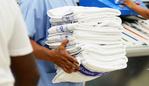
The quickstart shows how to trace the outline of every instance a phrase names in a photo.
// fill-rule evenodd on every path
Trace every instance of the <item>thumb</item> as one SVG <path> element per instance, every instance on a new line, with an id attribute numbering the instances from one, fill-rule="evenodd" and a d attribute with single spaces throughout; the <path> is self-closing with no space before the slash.
<path id="1" fill-rule="evenodd" d="M 69 41 L 70 40 L 64 39 L 66 40 L 63 40 L 60 46 L 60 48 L 65 48 L 67 45 Z"/>

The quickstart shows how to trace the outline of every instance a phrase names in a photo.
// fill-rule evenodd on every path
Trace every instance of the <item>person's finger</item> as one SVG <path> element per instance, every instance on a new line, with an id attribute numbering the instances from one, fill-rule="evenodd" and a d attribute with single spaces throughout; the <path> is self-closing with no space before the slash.
<path id="1" fill-rule="evenodd" d="M 69 41 L 70 40 L 64 39 L 66 40 L 63 40 L 60 46 L 61 47 L 66 47 Z"/>
<path id="2" fill-rule="evenodd" d="M 68 58 L 64 57 L 62 57 L 61 60 L 61 64 L 62 64 L 68 69 L 74 71 L 76 69 L 76 65 L 70 61 L 69 60 Z"/>
<path id="3" fill-rule="evenodd" d="M 77 69 L 78 71 L 78 69 L 75 64 L 74 64 L 67 59 L 68 58 L 62 57 L 59 59 L 59 62 L 58 60 L 56 64 L 63 69 L 64 69 L 65 72 L 69 73 L 76 72 Z"/>
<path id="4" fill-rule="evenodd" d="M 79 70 L 79 64 L 77 64 L 73 62 L 69 61 L 69 64 L 72 64 L 72 67 L 73 71 L 78 70 Z"/>
<path id="5" fill-rule="evenodd" d="M 79 68 L 79 64 L 76 64 L 76 63 L 71 62 L 68 58 L 65 58 L 64 62 L 65 62 L 65 66 L 67 66 L 67 68 L 68 68 L 74 72 L 78 71 L 80 68 Z M 68 67 L 69 66 L 69 67 Z"/>
<path id="6" fill-rule="evenodd" d="M 69 60 L 68 58 L 64 58 L 65 65 L 70 66 L 68 67 L 72 69 L 76 67 L 74 63 Z"/>
<path id="7" fill-rule="evenodd" d="M 65 60 L 62 62 L 65 67 L 70 70 L 71 68 L 71 70 L 76 66 L 72 65 L 72 63 L 68 62 L 70 61 Z"/>
<path id="8" fill-rule="evenodd" d="M 65 66 L 62 66 L 62 68 L 65 72 L 70 73 L 74 72 L 73 71 Z"/>
<path id="9" fill-rule="evenodd" d="M 67 58 L 75 67 L 75 69 L 79 69 L 79 64 L 77 60 L 76 61 L 75 57 L 72 56 L 67 53 L 64 54 L 65 58 Z"/>
<path id="10" fill-rule="evenodd" d="M 65 53 L 66 57 L 68 57 L 68 59 L 72 62 L 76 64 L 79 64 L 77 60 L 78 59 L 74 59 L 76 58 L 67 53 Z"/>
<path id="11" fill-rule="evenodd" d="M 79 68 L 74 70 L 74 72 L 78 72 L 80 70 L 80 66 Z"/>
<path id="12" fill-rule="evenodd" d="M 59 62 L 57 65 L 61 68 L 66 72 L 71 72 L 68 66 L 66 66 L 64 62 Z"/>
<path id="13" fill-rule="evenodd" d="M 76 64 L 80 64 L 79 63 L 75 57 L 70 57 L 69 60 L 74 63 Z"/>

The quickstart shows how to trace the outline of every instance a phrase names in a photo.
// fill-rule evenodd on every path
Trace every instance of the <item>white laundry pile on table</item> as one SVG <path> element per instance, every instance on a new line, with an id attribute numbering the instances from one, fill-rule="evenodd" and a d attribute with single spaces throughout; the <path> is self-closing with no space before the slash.
<path id="1" fill-rule="evenodd" d="M 68 45 L 66 47 L 67 51 L 72 55 L 75 55 L 76 58 L 80 64 L 80 71 L 73 73 L 69 74 L 64 72 L 61 68 L 57 67 L 57 74 L 53 80 L 54 83 L 65 82 L 82 82 L 91 80 L 101 76 L 107 73 L 108 72 L 117 70 L 122 69 L 127 67 L 127 59 L 126 54 L 125 47 L 122 42 L 121 33 L 122 26 L 121 24 L 121 20 L 118 16 L 120 15 L 120 12 L 116 10 L 108 8 L 83 7 L 78 7 L 68 6 L 70 7 L 65 7 L 53 9 L 48 11 L 48 15 L 51 19 L 50 22 L 52 22 L 54 26 L 50 27 L 48 31 L 49 35 L 46 44 L 50 47 L 48 48 L 54 49 L 58 47 L 64 39 L 68 39 L 69 41 Z M 70 19 L 70 15 L 66 17 L 66 21 L 63 21 L 64 16 L 68 15 L 66 14 L 72 14 Z"/>
<path id="2" fill-rule="evenodd" d="M 130 22 L 124 22 L 123 25 L 124 29 L 123 30 L 123 36 L 122 36 L 125 42 L 126 41 L 125 45 L 126 44 L 128 46 L 135 46 L 133 45 L 138 46 L 142 46 L 143 45 L 144 46 L 149 45 L 149 30 L 147 26 L 148 25 L 149 25 L 147 21 L 149 20 L 137 20 L 139 21 L 128 23 Z"/>
<path id="3" fill-rule="evenodd" d="M 136 23 L 138 24 L 138 28 L 140 28 L 149 38 L 149 26 L 148 28 L 149 24 L 149 20 L 140 20 Z"/>
<path id="4" fill-rule="evenodd" d="M 145 27 L 144 28 L 149 30 L 149 20 L 140 20 L 137 22 L 141 25 L 143 26 L 141 27 Z"/>

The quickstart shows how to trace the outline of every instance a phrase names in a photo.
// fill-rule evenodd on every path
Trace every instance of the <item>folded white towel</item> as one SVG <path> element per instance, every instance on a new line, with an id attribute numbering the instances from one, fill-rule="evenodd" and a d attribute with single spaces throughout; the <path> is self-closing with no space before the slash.
<path id="1" fill-rule="evenodd" d="M 116 34 L 120 32 L 122 28 L 122 26 L 120 22 L 119 21 L 115 22 L 117 21 L 114 22 L 114 21 L 111 22 L 110 20 L 104 21 L 104 20 L 100 22 L 97 21 L 91 22 L 86 23 L 88 22 L 82 23 L 67 24 L 66 25 L 54 26 L 50 28 L 49 28 L 48 32 L 50 35 L 58 33 L 71 32 L 73 32 L 75 30 L 82 30 L 93 31 L 97 33 L 103 34 L 107 34 L 105 33 L 109 32 L 109 34 L 113 34 L 116 33 Z"/>
<path id="2" fill-rule="evenodd" d="M 81 6 L 83 7 L 79 6 L 71 10 L 76 14 L 80 14 L 78 13 L 83 14 L 87 14 L 85 15 L 90 14 L 88 15 L 93 14 L 101 14 L 105 13 L 106 14 L 107 13 L 111 15 L 119 16 L 121 14 L 119 10 L 114 9 L 110 8 L 105 8 L 91 7 L 85 7 Z"/>
<path id="3" fill-rule="evenodd" d="M 65 7 L 61 7 L 49 10 L 47 14 L 49 15 L 47 16 L 54 18 L 54 17 L 61 18 L 66 15 L 73 14 L 71 13 L 78 14 L 80 13 L 85 14 L 94 14 L 96 13 L 101 14 L 105 14 L 103 13 L 107 14 L 105 13 L 112 15 L 119 16 L 121 14 L 120 11 L 116 10 L 117 9 L 107 8 L 103 8 L 93 7 L 89 7 L 75 6 L 63 6 Z"/>
<path id="4" fill-rule="evenodd" d="M 101 55 L 104 55 L 104 56 L 110 56 L 111 55 L 112 56 L 112 55 L 119 55 L 119 54 L 122 54 L 125 55 L 126 53 L 125 53 L 125 47 L 124 46 L 122 46 L 118 48 L 109 48 L 109 49 L 105 49 L 105 48 L 100 47 L 100 45 L 97 44 L 89 44 L 89 43 L 84 43 L 84 45 L 81 46 L 81 47 L 85 51 L 94 53 L 99 54 L 99 56 Z M 104 59 L 106 59 L 106 57 Z M 113 58 L 115 58 L 114 56 Z M 106 46 L 106 45 L 105 46 Z M 86 53 L 87 54 L 87 53 Z M 98 56 L 98 55 L 97 55 Z M 100 57 L 99 57 L 100 58 Z M 91 59 L 92 59 L 92 58 Z"/>
<path id="5" fill-rule="evenodd" d="M 64 25 L 54 26 L 48 29 L 48 32 L 50 35 L 59 33 L 63 33 L 63 35 L 66 31 L 67 33 L 70 32 L 71 33 L 73 31 L 74 27 L 73 28 L 74 24 L 68 24 Z"/>
<path id="6" fill-rule="evenodd" d="M 117 26 L 119 22 L 120 24 L 122 22 L 120 18 L 119 17 L 106 15 L 107 16 L 103 15 L 98 16 L 100 15 L 87 16 L 83 15 L 83 19 L 82 17 L 80 18 L 69 20 L 65 20 L 56 18 L 52 18 L 49 20 L 52 25 L 53 26 L 67 24 L 76 23 L 77 22 L 82 23 L 95 22 L 99 24 L 103 22 L 107 22 L 112 23 L 108 25 L 115 25 L 116 24 Z M 112 20 L 112 22 L 110 21 L 108 20 Z M 113 24 L 114 22 L 115 24 Z"/>
<path id="7" fill-rule="evenodd" d="M 113 35 L 107 35 L 98 33 L 94 31 L 87 31 L 75 30 L 72 35 L 73 38 L 74 36 L 74 38 L 79 40 L 80 39 L 84 40 L 85 39 L 92 40 L 105 41 L 120 41 L 121 39 L 121 37 L 116 36 L 121 34 Z"/>
<path id="8" fill-rule="evenodd" d="M 59 25 L 73 23 L 79 22 L 82 23 L 87 22 L 85 23 L 92 22 L 100 23 L 105 22 L 111 22 L 108 20 L 112 20 L 112 21 L 110 25 L 114 25 L 115 24 L 111 24 L 117 22 L 116 24 L 117 26 L 119 22 L 119 24 L 122 23 L 121 19 L 119 17 L 108 15 L 102 15 L 98 16 L 100 15 L 96 15 L 90 16 L 92 15 L 88 16 L 82 15 L 82 17 L 76 17 L 71 20 L 69 19 L 70 20 L 65 20 L 56 18 L 52 18 L 50 19 L 50 23 L 53 25 Z"/>
<path id="9" fill-rule="evenodd" d="M 88 76 L 83 74 L 79 72 L 74 72 L 70 74 L 64 72 L 62 69 L 58 68 L 57 70 L 58 74 L 56 75 L 52 81 L 54 83 L 68 82 L 83 82 L 92 80 L 97 78 L 104 75 L 103 74 L 102 72 L 101 75 L 95 76 Z M 63 77 L 66 77 L 67 75 L 67 79 Z M 73 78 L 72 79 L 72 77 L 73 77 Z"/>
<path id="10" fill-rule="evenodd" d="M 55 49 L 62 44 L 60 43 L 62 42 L 58 42 L 52 43 L 47 40 L 46 43 L 49 47 L 49 48 L 54 49 Z M 73 40 L 69 41 L 69 42 L 66 47 L 68 47 L 68 48 L 72 46 L 76 46 L 76 41 Z"/>
<path id="11" fill-rule="evenodd" d="M 90 62 L 92 61 L 88 62 L 87 61 L 82 63 L 85 65 L 81 65 L 80 68 L 80 72 L 76 72 L 69 74 L 64 72 L 62 69 L 58 68 L 57 71 L 57 75 L 54 77 L 53 82 L 53 83 L 68 82 L 83 82 L 92 80 L 98 77 L 102 76 L 106 74 L 105 72 L 112 71 L 113 71 L 114 68 L 116 70 L 126 68 L 127 64 L 126 66 L 126 62 L 121 62 L 121 64 L 117 64 L 120 66 L 115 65 L 114 67 L 114 65 L 110 67 L 106 67 L 106 65 L 103 67 L 101 64 L 99 68 L 99 65 L 97 69 L 97 66 L 88 64 L 88 63 L 92 63 L 95 61 Z M 104 71 L 102 72 L 94 72 L 96 71 Z M 96 62 L 94 63 L 98 64 L 99 62 L 98 63 Z M 87 70 L 86 67 L 89 67 Z"/>
<path id="12" fill-rule="evenodd" d="M 126 60 L 120 61 L 119 64 L 115 64 L 115 65 L 108 66 L 105 64 L 96 65 L 100 62 L 95 61 L 87 60 L 84 62 L 82 62 L 85 67 L 90 70 L 104 72 L 108 72 L 122 69 L 126 68 L 128 66 L 126 65 L 127 61 Z M 95 64 L 90 64 L 90 63 L 94 63 Z M 110 62 L 109 64 L 111 64 Z M 107 62 L 107 64 L 108 64 L 108 63 Z"/>
<path id="13" fill-rule="evenodd" d="M 109 8 L 105 8 L 89 7 L 83 7 L 79 6 L 81 7 L 71 6 L 65 6 L 67 7 L 62 7 L 54 9 L 48 11 L 48 13 L 47 13 L 50 18 L 50 21 L 52 24 L 53 25 L 63 24 L 72 23 L 79 21 L 82 21 L 87 18 L 90 19 L 102 19 L 106 17 L 108 18 L 118 16 L 120 15 L 120 11 L 113 9 Z M 56 23 L 57 21 L 57 24 Z"/>
<path id="14" fill-rule="evenodd" d="M 47 41 L 48 39 L 48 43 L 49 43 L 62 42 L 63 40 L 68 39 L 70 41 L 76 40 L 75 39 L 75 38 L 69 34 L 64 35 L 66 34 L 61 34 L 63 35 L 58 35 L 48 36 Z"/>
<path id="15" fill-rule="evenodd" d="M 121 24 L 122 22 L 120 18 L 116 16 L 120 16 L 120 11 L 114 9 L 108 8 L 87 7 L 78 7 L 71 6 L 67 7 L 64 7 L 58 8 L 51 10 L 48 11 L 48 15 L 50 18 L 50 22 L 52 25 L 56 25 L 57 26 L 52 26 L 48 31 L 49 35 L 47 39 L 47 44 L 53 49 L 54 49 L 59 46 L 62 40 L 66 38 L 70 40 L 70 42 L 67 46 L 66 48 L 68 52 L 72 55 L 76 55 L 75 56 L 78 61 L 80 65 L 80 71 L 73 73 L 69 74 L 64 72 L 61 68 L 57 67 L 57 74 L 53 80 L 54 83 L 65 82 L 83 82 L 88 81 L 94 79 L 103 75 L 107 72 L 113 71 L 125 68 L 127 67 L 127 62 L 128 60 L 126 56 L 126 51 L 122 41 L 122 36 L 121 31 L 122 33 L 123 28 Z"/>
<path id="16" fill-rule="evenodd" d="M 100 27 L 100 24 L 99 26 L 97 25 L 83 25 L 79 24 L 81 25 L 77 24 L 79 25 L 74 26 L 76 30 L 80 30 L 89 31 L 95 31 L 93 32 L 97 31 L 95 32 L 106 33 L 118 33 L 122 31 L 118 28 L 122 28 L 121 27 L 117 28 L 110 26 L 106 26 Z"/>

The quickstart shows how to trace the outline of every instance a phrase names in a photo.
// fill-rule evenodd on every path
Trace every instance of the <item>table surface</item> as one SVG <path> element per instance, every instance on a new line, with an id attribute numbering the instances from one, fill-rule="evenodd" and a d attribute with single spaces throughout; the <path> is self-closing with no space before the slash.
<path id="1" fill-rule="evenodd" d="M 149 56 L 149 46 L 130 46 L 132 47 L 127 47 L 126 50 L 128 58 L 129 57 L 136 57 L 145 56 Z"/>

